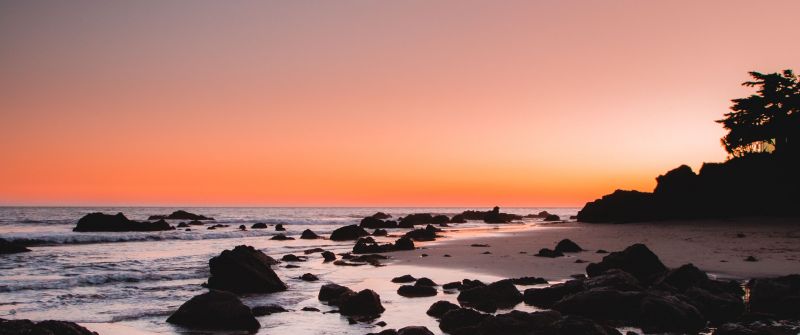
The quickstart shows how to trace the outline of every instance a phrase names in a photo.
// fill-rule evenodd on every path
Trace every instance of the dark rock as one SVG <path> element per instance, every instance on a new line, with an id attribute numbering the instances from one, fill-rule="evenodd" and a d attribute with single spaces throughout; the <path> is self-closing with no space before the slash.
<path id="1" fill-rule="evenodd" d="M 35 322 L 26 319 L 14 320 L 8 320 L 0 319 L 0 334 L 5 335 L 98 335 L 98 333 L 89 330 L 73 322 L 51 320 Z"/>
<path id="2" fill-rule="evenodd" d="M 304 250 L 304 254 L 309 255 L 309 254 L 318 253 L 322 253 L 327 251 L 321 248 L 313 248 L 311 249 Z"/>
<path id="3" fill-rule="evenodd" d="M 498 314 L 494 316 L 487 316 L 477 327 L 477 333 L 482 334 L 547 334 L 552 324 L 561 319 L 560 313 L 553 311 L 535 312 L 531 313 L 514 310 L 508 313 Z"/>
<path id="4" fill-rule="evenodd" d="M 431 225 L 427 225 L 424 229 L 416 229 L 408 232 L 403 236 L 411 239 L 415 241 L 430 241 L 435 240 L 437 232 L 442 231 Z"/>
<path id="5" fill-rule="evenodd" d="M 391 280 L 394 283 L 408 283 L 416 281 L 416 280 L 417 279 L 410 275 L 405 275 L 397 277 L 396 277 Z"/>
<path id="6" fill-rule="evenodd" d="M 367 236 L 370 234 L 362 228 L 356 225 L 351 225 L 347 226 L 341 227 L 332 232 L 330 238 L 331 240 L 336 241 L 356 240 L 363 236 Z"/>
<path id="7" fill-rule="evenodd" d="M 388 232 L 384 229 L 375 229 L 372 234 L 372 236 L 387 236 L 388 234 Z"/>
<path id="8" fill-rule="evenodd" d="M 377 254 L 364 254 L 366 255 L 361 255 L 349 258 L 353 261 L 358 262 L 367 263 L 374 266 L 381 266 L 383 265 L 379 262 L 382 260 L 388 259 L 388 257 L 386 256 L 381 255 Z"/>
<path id="9" fill-rule="evenodd" d="M 353 254 L 378 253 L 388 252 L 396 250 L 394 244 L 380 244 L 375 241 L 372 237 L 364 237 L 358 239 L 352 250 Z"/>
<path id="10" fill-rule="evenodd" d="M 0 254 L 9 254 L 27 252 L 32 251 L 26 247 L 22 243 L 16 242 L 8 241 L 4 239 L 0 239 Z"/>
<path id="11" fill-rule="evenodd" d="M 253 316 L 260 316 L 269 315 L 277 313 L 287 312 L 287 310 L 280 306 L 276 305 L 267 305 L 263 306 L 257 306 L 251 309 Z"/>
<path id="12" fill-rule="evenodd" d="M 496 206 L 490 211 L 484 213 L 483 217 L 483 221 L 487 223 L 507 223 L 512 221 L 521 219 L 522 217 L 518 215 L 503 213 L 501 213 L 499 207 Z"/>
<path id="13" fill-rule="evenodd" d="M 244 225 L 240 225 L 239 228 L 241 231 L 246 231 L 246 226 Z"/>
<path id="14" fill-rule="evenodd" d="M 558 252 L 567 253 L 571 253 L 580 252 L 584 250 L 578 245 L 574 242 L 568 239 L 562 239 L 556 246 L 554 250 Z"/>
<path id="15" fill-rule="evenodd" d="M 521 277 L 517 278 L 510 279 L 515 285 L 519 285 L 524 286 L 542 284 L 546 284 L 549 282 L 543 278 L 537 277 Z"/>
<path id="16" fill-rule="evenodd" d="M 584 207 L 578 214 L 578 221 L 590 223 L 599 223 L 604 222 L 623 223 L 630 222 L 651 221 L 659 217 L 656 208 L 656 203 L 652 193 L 648 193 L 636 191 L 630 191 L 616 190 L 614 193 L 604 196 L 600 199 L 587 203 Z"/>
<path id="17" fill-rule="evenodd" d="M 718 324 L 738 319 L 745 311 L 745 305 L 740 295 L 736 295 L 725 292 L 714 292 L 698 287 L 690 287 L 684 292 L 684 296 L 689 300 L 686 301 L 696 307 L 704 317 L 714 324 Z"/>
<path id="18" fill-rule="evenodd" d="M 489 315 L 467 308 L 461 308 L 457 309 L 451 310 L 442 315 L 439 326 L 442 331 L 453 334 L 457 331 L 462 331 L 470 329 L 474 329 Z M 464 334 L 477 333 L 477 331 L 470 332 L 468 331 L 463 333 Z"/>
<path id="19" fill-rule="evenodd" d="M 439 318 L 449 311 L 461 308 L 461 307 L 446 300 L 441 300 L 436 302 L 430 306 L 426 313 L 427 315 Z"/>
<path id="20" fill-rule="evenodd" d="M 501 280 L 485 286 L 479 286 L 467 289 L 462 289 L 457 299 L 461 304 L 471 306 L 488 306 L 493 305 L 499 307 L 511 307 L 523 301 L 523 295 L 514 285 L 511 280 Z"/>
<path id="21" fill-rule="evenodd" d="M 758 259 L 751 255 L 744 259 L 744 261 L 749 262 L 757 262 L 758 260 Z"/>
<path id="22" fill-rule="evenodd" d="M 433 223 L 433 216 L 428 213 L 417 213 L 413 214 L 410 214 L 400 219 L 400 222 L 398 223 L 398 227 L 403 228 L 413 228 L 413 226 L 418 225 L 429 224 Z"/>
<path id="23" fill-rule="evenodd" d="M 564 283 L 552 285 L 548 287 L 526 289 L 523 296 L 524 302 L 527 304 L 545 308 L 549 308 L 553 306 L 553 304 L 567 296 L 586 290 L 585 284 L 579 280 L 571 280 Z"/>
<path id="24" fill-rule="evenodd" d="M 276 240 L 281 241 L 290 240 L 294 240 L 294 238 L 292 237 L 288 237 L 285 235 L 281 233 L 282 234 L 277 234 L 270 238 L 270 240 Z"/>
<path id="25" fill-rule="evenodd" d="M 297 256 L 293 254 L 287 254 L 282 257 L 281 260 L 287 262 L 302 262 L 307 260 L 308 259 L 304 256 Z"/>
<path id="26" fill-rule="evenodd" d="M 363 228 L 373 229 L 378 228 L 398 228 L 398 224 L 396 221 L 388 220 L 384 221 L 384 220 L 372 217 L 364 217 L 360 222 L 359 226 Z"/>
<path id="27" fill-rule="evenodd" d="M 78 232 L 114 232 L 137 231 L 162 231 L 175 229 L 162 219 L 155 222 L 141 222 L 130 220 L 121 213 L 114 215 L 99 213 L 90 213 L 81 218 L 77 223 L 73 231 Z"/>
<path id="28" fill-rule="evenodd" d="M 490 245 L 486 244 L 472 244 L 469 246 L 474 247 L 490 247 Z"/>
<path id="29" fill-rule="evenodd" d="M 300 278 L 301 280 L 306 281 L 316 281 L 320 279 L 315 275 L 310 273 L 309 273 L 304 273 Z"/>
<path id="30" fill-rule="evenodd" d="M 727 323 L 720 326 L 713 332 L 713 335 L 797 335 L 797 330 L 796 326 L 786 325 L 778 323 L 764 322 L 752 322 L 748 323 Z"/>
<path id="31" fill-rule="evenodd" d="M 596 276 L 610 269 L 619 269 L 631 274 L 643 283 L 648 283 L 655 279 L 658 275 L 664 273 L 667 269 L 657 256 L 643 244 L 634 244 L 619 252 L 613 252 L 605 256 L 600 263 L 592 263 L 587 266 L 586 271 L 589 277 Z"/>
<path id="32" fill-rule="evenodd" d="M 275 227 L 275 231 L 284 231 L 286 230 L 284 226 L 282 225 L 284 224 L 276 224 Z"/>
<path id="33" fill-rule="evenodd" d="M 437 215 L 432 217 L 432 224 L 445 224 L 449 222 L 451 220 L 445 215 Z"/>
<path id="34" fill-rule="evenodd" d="M 209 262 L 211 276 L 208 281 L 208 288 L 223 290 L 238 293 L 267 293 L 287 290 L 286 286 L 269 266 L 275 264 L 275 260 L 250 246 L 239 245 L 232 250 L 225 250 L 218 256 L 212 258 Z"/>
<path id="35" fill-rule="evenodd" d="M 177 226 L 177 228 L 186 228 L 191 226 L 188 223 L 184 222 L 180 222 Z"/>
<path id="36" fill-rule="evenodd" d="M 190 225 L 203 225 L 206 224 L 198 220 L 193 220 L 188 223 Z"/>
<path id="37" fill-rule="evenodd" d="M 423 326 L 409 326 L 399 329 L 397 332 L 398 335 L 434 335 L 429 329 Z"/>
<path id="38" fill-rule="evenodd" d="M 451 218 L 449 223 L 465 223 L 467 222 L 463 215 L 462 214 L 459 214 L 455 215 Z"/>
<path id="39" fill-rule="evenodd" d="M 550 215 L 551 215 L 549 212 L 545 211 L 540 211 L 539 213 L 535 214 L 531 214 L 525 215 L 525 218 L 545 218 Z"/>
<path id="40" fill-rule="evenodd" d="M 487 285 L 486 284 L 478 280 L 463 279 L 461 284 L 462 284 L 461 288 L 464 289 L 469 289 L 477 287 L 484 287 Z"/>
<path id="41" fill-rule="evenodd" d="M 403 285 L 398 288 L 397 293 L 402 296 L 407 297 L 421 297 L 436 296 L 437 292 L 436 288 L 429 286 L 407 285 Z"/>
<path id="42" fill-rule="evenodd" d="M 579 335 L 620 335 L 619 331 L 611 327 L 601 325 L 592 320 L 578 316 L 571 315 L 567 315 L 552 324 L 547 334 Z"/>
<path id="43" fill-rule="evenodd" d="M 252 225 L 251 224 L 251 229 L 265 229 L 269 227 L 264 223 L 256 223 Z"/>
<path id="44" fill-rule="evenodd" d="M 442 287 L 445 290 L 460 290 L 462 287 L 462 283 L 460 282 L 452 282 L 442 285 Z"/>
<path id="45" fill-rule="evenodd" d="M 643 288 L 638 279 L 637 279 L 628 273 L 618 269 L 611 269 L 600 275 L 587 279 L 583 280 L 583 284 L 589 289 L 600 288 L 606 288 L 621 291 L 642 291 Z"/>
<path id="46" fill-rule="evenodd" d="M 317 239 L 321 237 L 319 236 L 311 230 L 309 229 L 305 229 L 301 234 L 300 240 L 301 239 Z"/>
<path id="47" fill-rule="evenodd" d="M 580 292 L 569 295 L 558 301 L 551 308 L 565 314 L 578 315 L 595 319 L 633 321 L 640 315 L 640 307 L 645 294 L 638 292 L 632 292 L 620 291 L 604 288 L 599 288 Z"/>
<path id="48" fill-rule="evenodd" d="M 186 327 L 193 328 L 215 330 L 243 330 L 254 331 L 261 327 L 253 315 L 249 307 L 245 305 L 233 294 L 226 292 L 213 290 L 208 292 L 194 297 L 180 306 L 178 310 L 171 315 L 166 322 Z"/>
<path id="49" fill-rule="evenodd" d="M 313 307 L 304 307 L 300 310 L 305 311 L 314 312 L 318 312 L 321 311 L 317 308 Z"/>
<path id="50" fill-rule="evenodd" d="M 394 246 L 395 250 L 414 250 L 415 248 L 414 242 L 409 238 L 405 237 L 402 237 L 395 241 Z"/>
<path id="51" fill-rule="evenodd" d="M 539 252 L 534 256 L 552 258 L 560 257 L 564 256 L 562 252 L 557 251 L 546 248 L 543 248 L 539 250 Z"/>
<path id="52" fill-rule="evenodd" d="M 440 286 L 430 279 L 425 277 L 423 277 L 418 279 L 417 278 L 415 285 L 418 286 Z"/>
<path id="53" fill-rule="evenodd" d="M 559 216 L 554 214 L 551 214 L 547 216 L 542 220 L 545 221 L 557 221 L 561 220 Z"/>
<path id="54" fill-rule="evenodd" d="M 665 284 L 676 289 L 681 292 L 685 291 L 689 288 L 694 286 L 701 282 L 709 280 L 708 275 L 690 263 L 675 269 L 670 270 L 660 279 L 656 281 L 656 286 Z"/>
<path id="55" fill-rule="evenodd" d="M 324 260 L 324 262 L 330 262 L 336 260 L 336 256 L 333 252 L 327 251 L 325 251 L 321 253 L 321 254 Z"/>
<path id="56" fill-rule="evenodd" d="M 598 249 L 596 252 L 596 253 L 601 254 L 605 254 L 609 253 L 609 252 L 603 249 Z"/>
<path id="57" fill-rule="evenodd" d="M 183 210 L 179 210 L 167 215 L 153 215 L 148 218 L 148 220 L 159 220 L 163 219 L 174 220 L 196 220 L 200 221 L 205 220 L 214 220 L 214 218 L 208 217 L 202 215 L 194 214 Z"/>
<path id="58" fill-rule="evenodd" d="M 355 294 L 346 294 L 340 298 L 339 308 L 340 314 L 351 316 L 355 315 L 362 316 L 377 316 L 384 312 L 385 310 L 380 301 L 380 296 L 372 290 L 365 289 Z"/>
<path id="59" fill-rule="evenodd" d="M 364 263 L 353 263 L 342 260 L 337 260 L 333 262 L 334 265 L 341 266 L 360 266 L 367 265 Z"/>
<path id="60" fill-rule="evenodd" d="M 676 332 L 689 333 L 695 333 L 705 328 L 706 321 L 701 313 L 693 306 L 674 296 L 668 295 L 659 295 L 647 294 L 641 302 L 640 313 L 637 321 L 645 332 L 650 333 Z"/>
<path id="61" fill-rule="evenodd" d="M 377 212 L 370 217 L 383 220 L 390 218 L 392 216 L 383 212 Z"/>
<path id="62" fill-rule="evenodd" d="M 784 318 L 790 318 L 795 319 L 800 318 L 800 274 L 794 274 L 786 276 L 774 278 L 753 279 L 746 285 L 750 288 L 749 307 L 751 312 L 771 314 Z"/>
<path id="63" fill-rule="evenodd" d="M 493 254 L 489 251 L 486 251 L 481 254 L 489 255 L 487 254 Z"/>
<path id="64" fill-rule="evenodd" d="M 340 285 L 331 283 L 332 284 L 326 284 L 321 287 L 318 296 L 318 300 L 325 301 L 332 305 L 337 306 L 343 296 L 348 295 L 355 295 L 355 292 L 348 288 Z"/>
<path id="65" fill-rule="evenodd" d="M 300 266 L 292 264 L 288 264 L 284 266 L 284 268 L 291 269 L 296 268 L 300 268 Z"/>

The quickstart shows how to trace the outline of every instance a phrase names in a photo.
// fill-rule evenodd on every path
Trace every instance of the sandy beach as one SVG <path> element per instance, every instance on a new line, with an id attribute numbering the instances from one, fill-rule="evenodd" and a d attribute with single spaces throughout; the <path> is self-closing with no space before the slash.
<path id="1" fill-rule="evenodd" d="M 618 251 L 634 243 L 644 243 L 655 252 L 668 267 L 676 267 L 689 262 L 703 270 L 721 278 L 744 279 L 759 277 L 771 277 L 800 272 L 800 219 L 748 218 L 725 220 L 678 221 L 648 223 L 636 223 L 623 225 L 570 223 L 500 226 L 496 229 L 476 231 L 463 230 L 444 233 L 448 238 L 440 239 L 414 251 L 392 254 L 400 263 L 421 266 L 450 268 L 505 277 L 534 276 L 543 277 L 549 280 L 563 280 L 574 274 L 584 273 L 587 264 L 575 261 L 598 262 L 605 254 L 597 254 L 596 250 Z M 534 257 L 540 248 L 553 248 L 557 242 L 568 237 L 587 251 L 556 258 Z M 744 261 L 749 256 L 755 256 L 756 262 Z M 488 244 L 490 247 L 473 247 L 472 244 Z"/>

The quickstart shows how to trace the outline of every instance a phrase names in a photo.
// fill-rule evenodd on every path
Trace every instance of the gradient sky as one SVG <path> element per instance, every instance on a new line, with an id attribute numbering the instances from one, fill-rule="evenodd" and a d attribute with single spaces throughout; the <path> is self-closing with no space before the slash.
<path id="1" fill-rule="evenodd" d="M 618 188 L 652 190 L 655 176 L 683 163 L 698 169 L 702 162 L 726 159 L 718 140 L 725 132 L 716 122 L 734 99 L 751 93 L 739 85 L 751 70 L 769 72 L 800 67 L 797 21 L 800 1 L 231 1 L 21 1 L 0 1 L 0 204 L 111 205 L 280 205 L 577 206 Z"/>

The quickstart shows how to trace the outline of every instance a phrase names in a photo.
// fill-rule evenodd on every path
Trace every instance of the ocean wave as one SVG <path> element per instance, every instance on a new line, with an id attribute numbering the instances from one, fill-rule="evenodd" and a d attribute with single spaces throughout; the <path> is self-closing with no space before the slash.
<path id="1" fill-rule="evenodd" d="M 205 278 L 207 275 L 200 273 L 138 273 L 124 272 L 122 273 L 100 274 L 88 275 L 47 280 L 31 281 L 16 281 L 0 284 L 0 292 L 12 292 L 28 290 L 40 290 L 63 289 L 84 286 L 92 286 L 121 283 L 128 283 L 151 282 L 193 279 L 198 279 Z"/>

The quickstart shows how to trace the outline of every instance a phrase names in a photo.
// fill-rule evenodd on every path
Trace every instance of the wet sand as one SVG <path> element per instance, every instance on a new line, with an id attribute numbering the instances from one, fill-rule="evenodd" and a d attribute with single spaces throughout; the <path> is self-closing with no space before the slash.
<path id="1" fill-rule="evenodd" d="M 800 219 L 748 218 L 725 220 L 680 221 L 625 224 L 621 225 L 569 223 L 517 225 L 486 230 L 463 230 L 444 233 L 448 237 L 426 244 L 423 249 L 393 254 L 399 263 L 431 267 L 454 268 L 478 274 L 487 274 L 504 277 L 535 276 L 553 280 L 567 279 L 571 275 L 585 272 L 586 263 L 576 263 L 578 259 L 590 262 L 598 262 L 604 255 L 596 253 L 599 248 L 614 252 L 634 243 L 644 243 L 659 256 L 668 267 L 675 267 L 691 262 L 701 269 L 720 278 L 745 279 L 757 277 L 770 277 L 800 272 Z M 533 257 L 541 248 L 553 248 L 557 242 L 567 237 L 589 251 L 571 254 L 558 258 Z M 749 256 L 753 256 L 759 261 L 750 263 L 744 260 Z M 489 247 L 472 247 L 471 244 L 489 244 Z M 492 254 L 482 254 L 488 250 Z"/>

